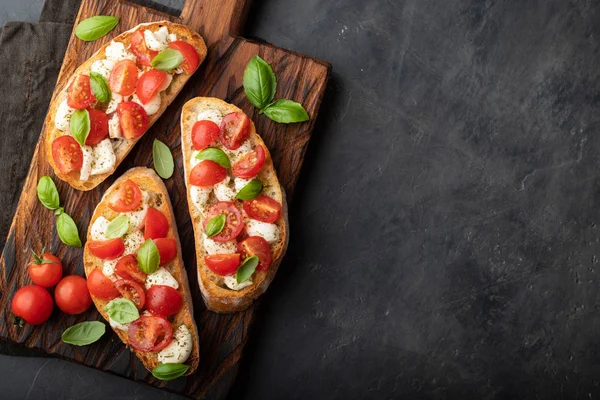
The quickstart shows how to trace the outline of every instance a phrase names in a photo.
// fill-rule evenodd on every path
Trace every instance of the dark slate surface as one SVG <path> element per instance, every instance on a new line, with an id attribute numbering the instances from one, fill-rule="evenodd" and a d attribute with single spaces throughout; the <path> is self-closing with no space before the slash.
<path id="1" fill-rule="evenodd" d="M 592 1 L 471 1 L 258 0 L 251 12 L 248 34 L 332 62 L 334 74 L 291 213 L 292 239 L 287 259 L 262 304 L 232 398 L 267 399 L 341 398 L 590 399 L 600 397 L 599 229 L 599 112 L 600 5 Z M 107 398 L 114 396 L 147 398 L 172 396 L 99 372 L 57 360 L 1 356 L 0 385 L 6 398 Z M 1 0 L 2 9 L 20 9 L 20 0 Z"/>

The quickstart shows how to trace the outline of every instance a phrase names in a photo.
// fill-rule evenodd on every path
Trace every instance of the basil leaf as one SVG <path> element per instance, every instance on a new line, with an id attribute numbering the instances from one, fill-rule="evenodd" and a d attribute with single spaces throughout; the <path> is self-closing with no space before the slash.
<path id="1" fill-rule="evenodd" d="M 95 16 L 84 20 L 79 23 L 75 30 L 75 35 L 80 39 L 86 41 L 94 41 L 104 36 L 114 29 L 119 21 L 119 17 L 109 16 Z"/>
<path id="2" fill-rule="evenodd" d="M 236 282 L 239 284 L 246 281 L 251 277 L 259 263 L 259 258 L 256 256 L 252 256 L 247 258 L 246 258 L 237 270 L 236 275 Z"/>
<path id="3" fill-rule="evenodd" d="M 137 308 L 134 303 L 130 300 L 125 298 L 117 298 L 112 300 L 104 307 L 104 311 L 109 315 L 110 319 L 115 321 L 121 324 L 126 324 L 134 321 L 139 318 L 139 312 Z"/>
<path id="4" fill-rule="evenodd" d="M 81 241 L 79 237 L 78 229 L 72 217 L 67 214 L 63 212 L 58 217 L 56 222 L 58 235 L 63 243 L 73 247 L 82 247 Z"/>
<path id="5" fill-rule="evenodd" d="M 211 219 L 207 224 L 206 229 L 206 234 L 209 238 L 210 237 L 217 235 L 222 231 L 225 225 L 226 220 L 226 216 L 223 214 L 219 214 Z"/>
<path id="6" fill-rule="evenodd" d="M 176 68 L 182 63 L 184 59 L 182 54 L 177 50 L 170 48 L 166 48 L 153 58 L 151 62 L 152 67 L 159 70 L 168 72 Z"/>
<path id="7" fill-rule="evenodd" d="M 87 321 L 85 322 L 79 323 L 68 328 L 62 333 L 62 341 L 66 343 L 81 346 L 88 345 L 95 342 L 101 338 L 105 332 L 105 324 L 99 321 Z"/>
<path id="8" fill-rule="evenodd" d="M 262 183 L 259 179 L 255 178 L 249 182 L 237 193 L 235 197 L 241 200 L 251 200 L 257 198 L 262 192 L 263 187 Z"/>
<path id="9" fill-rule="evenodd" d="M 153 273 L 158 269 L 160 261 L 160 256 L 157 247 L 152 239 L 147 239 L 138 251 L 137 255 L 137 259 L 140 269 L 147 274 Z"/>
<path id="10" fill-rule="evenodd" d="M 50 210 L 54 210 L 59 208 L 60 204 L 59 195 L 55 184 L 52 179 L 48 176 L 42 176 L 39 181 L 37 187 L 37 194 L 38 198 L 43 205 Z"/>
<path id="11" fill-rule="evenodd" d="M 286 123 L 290 123 L 301 122 L 309 120 L 309 117 L 306 111 L 301 104 L 290 100 L 279 100 L 267 106 L 263 111 L 266 116 L 275 122 Z"/>
<path id="12" fill-rule="evenodd" d="M 231 168 L 230 160 L 226 153 L 220 149 L 216 148 L 207 148 L 203 150 L 198 154 L 197 154 L 195 158 L 201 160 L 210 160 L 215 162 L 219 164 L 225 168 Z"/>
<path id="13" fill-rule="evenodd" d="M 70 130 L 72 135 L 78 143 L 83 147 L 90 131 L 90 121 L 89 112 L 85 109 L 80 110 L 75 110 L 71 117 L 70 122 Z"/>
<path id="14" fill-rule="evenodd" d="M 163 179 L 167 179 L 171 177 L 174 171 L 174 163 L 172 154 L 168 146 L 156 138 L 153 143 L 153 149 L 154 169 Z"/>
<path id="15" fill-rule="evenodd" d="M 175 379 L 184 375 L 188 371 L 189 367 L 188 365 L 177 363 L 165 363 L 159 365 L 152 370 L 152 375 L 158 379 L 165 381 L 169 381 Z"/>
<path id="16" fill-rule="evenodd" d="M 97 100 L 103 103 L 109 102 L 111 99 L 111 92 L 109 88 L 108 83 L 103 75 L 95 72 L 90 72 L 90 82 L 92 91 Z"/>
<path id="17" fill-rule="evenodd" d="M 276 78 L 270 65 L 259 56 L 254 56 L 246 66 L 243 77 L 243 86 L 247 97 L 254 106 L 260 109 L 264 109 L 274 98 L 276 90 Z"/>
<path id="18" fill-rule="evenodd" d="M 129 229 L 129 219 L 127 215 L 122 214 L 117 217 L 110 222 L 107 227 L 105 235 L 107 239 L 110 239 L 122 237 Z"/>

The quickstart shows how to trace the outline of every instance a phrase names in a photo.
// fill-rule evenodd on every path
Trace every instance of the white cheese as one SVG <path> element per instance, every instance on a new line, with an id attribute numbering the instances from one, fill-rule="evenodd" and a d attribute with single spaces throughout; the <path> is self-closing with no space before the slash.
<path id="1" fill-rule="evenodd" d="M 106 58 L 111 61 L 117 62 L 123 60 L 127 59 L 135 61 L 136 57 L 126 49 L 123 43 L 119 42 L 112 41 L 107 47 L 105 51 Z"/>
<path id="2" fill-rule="evenodd" d="M 190 165 L 192 169 L 193 168 L 198 164 L 202 161 L 196 158 L 196 156 L 201 152 L 197 150 L 194 150 L 192 153 L 190 161 Z"/>
<path id="3" fill-rule="evenodd" d="M 106 59 L 102 59 L 102 60 L 95 61 L 91 66 L 90 70 L 101 75 L 106 79 L 108 80 L 110 75 L 110 73 L 114 66 L 116 62 L 113 60 Z"/>
<path id="4" fill-rule="evenodd" d="M 83 156 L 83 160 L 82 165 L 80 172 L 80 180 L 85 181 L 89 179 L 90 174 L 92 170 L 92 166 L 94 159 L 94 153 L 92 147 L 88 146 L 81 146 Z"/>
<path id="5" fill-rule="evenodd" d="M 178 41 L 176 40 L 178 40 L 176 34 L 170 33 L 167 38 L 168 42 Z"/>
<path id="6" fill-rule="evenodd" d="M 109 131 L 109 137 L 115 139 L 121 138 L 122 136 L 120 124 L 120 122 L 117 114 L 116 113 L 110 116 L 108 123 Z"/>
<path id="7" fill-rule="evenodd" d="M 112 171 L 116 163 L 116 159 L 110 139 L 105 139 L 101 141 L 101 142 L 94 146 L 93 152 L 94 154 L 94 158 L 92 166 L 91 175 L 95 175 L 110 172 Z"/>
<path id="8" fill-rule="evenodd" d="M 173 76 L 169 74 L 166 74 L 167 77 L 159 89 L 159 92 L 167 89 L 171 83 L 173 79 Z"/>
<path id="9" fill-rule="evenodd" d="M 228 276 L 224 276 L 224 284 L 230 289 L 237 291 L 244 289 L 246 287 L 251 286 L 253 282 L 249 279 L 246 281 L 238 284 L 235 275 L 230 275 Z"/>
<path id="10" fill-rule="evenodd" d="M 158 361 L 161 363 L 184 363 L 189 357 L 193 348 L 193 340 L 192 335 L 188 328 L 184 325 L 180 325 L 174 332 L 172 342 L 158 353 Z"/>
<path id="11" fill-rule="evenodd" d="M 150 50 L 159 51 L 164 50 L 167 46 L 168 42 L 167 38 L 168 38 L 169 33 L 167 28 L 163 26 L 155 32 L 148 30 L 144 30 L 144 36 L 146 45 Z"/>
<path id="12" fill-rule="evenodd" d="M 240 191 L 243 187 L 251 181 L 251 179 L 248 180 L 236 177 L 235 179 L 234 177 L 234 185 L 236 193 Z"/>
<path id="13" fill-rule="evenodd" d="M 224 147 L 222 149 L 228 156 L 230 159 L 231 164 L 233 164 L 237 161 L 243 156 L 249 152 L 253 151 L 253 149 L 251 145 L 249 140 L 246 140 L 239 148 L 235 150 L 231 150 Z"/>
<path id="14" fill-rule="evenodd" d="M 122 213 L 129 217 L 129 227 L 128 232 L 133 232 L 139 230 L 143 227 L 144 222 L 148 208 L 145 204 L 141 210 Z"/>
<path id="15" fill-rule="evenodd" d="M 118 104 L 122 102 L 127 100 L 127 97 L 125 97 L 117 93 L 112 93 L 111 98 L 111 99 L 108 104 L 106 110 L 106 114 L 110 114 L 115 112 L 117 109 Z"/>
<path id="16" fill-rule="evenodd" d="M 75 109 L 69 107 L 66 98 L 60 104 L 57 110 L 55 118 L 55 125 L 58 130 L 63 131 L 68 130 L 71 116 L 74 113 Z"/>
<path id="17" fill-rule="evenodd" d="M 113 320 L 109 318 L 109 323 L 111 327 L 117 329 L 121 330 L 128 331 L 129 325 L 130 325 L 129 323 L 125 324 L 118 323 L 118 322 Z"/>
<path id="18" fill-rule="evenodd" d="M 220 182 L 214 185 L 214 191 L 215 195 L 219 201 L 231 201 L 235 200 L 236 192 L 229 187 L 228 185 L 231 179 L 227 175 L 226 178 Z"/>
<path id="19" fill-rule="evenodd" d="M 145 286 L 147 290 L 154 285 L 158 285 L 169 286 L 175 289 L 179 287 L 177 280 L 172 276 L 170 272 L 163 267 L 160 267 L 154 272 L 148 275 L 146 279 Z"/>
<path id="20" fill-rule="evenodd" d="M 207 120 L 214 122 L 218 125 L 220 126 L 223 117 L 222 113 L 218 110 L 214 109 L 207 109 L 202 111 L 198 114 L 197 119 L 198 121 Z"/>
<path id="21" fill-rule="evenodd" d="M 142 232 L 138 230 L 127 234 L 123 237 L 125 248 L 123 255 L 136 254 L 138 250 L 145 241 L 144 236 Z"/>
<path id="22" fill-rule="evenodd" d="M 222 254 L 233 254 L 237 253 L 237 247 L 235 241 L 223 242 L 224 243 L 214 241 L 203 233 L 203 245 L 205 250 L 209 255 Z"/>
<path id="23" fill-rule="evenodd" d="M 160 93 L 158 93 L 149 100 L 148 103 L 144 104 L 141 101 L 135 93 L 132 96 L 131 101 L 135 102 L 141 105 L 149 116 L 155 114 L 159 111 L 161 104 L 161 100 Z"/>
<path id="24" fill-rule="evenodd" d="M 105 260 L 103 263 L 103 267 L 102 271 L 104 275 L 113 281 L 117 279 L 115 275 L 115 268 L 118 261 L 119 260 Z"/>
<path id="25" fill-rule="evenodd" d="M 110 221 L 103 216 L 99 216 L 94 222 L 91 227 L 91 240 L 107 240 L 105 235 L 108 224 L 109 225 Z"/>
<path id="26" fill-rule="evenodd" d="M 196 207 L 200 212 L 204 214 L 207 201 L 212 190 L 212 188 L 207 188 L 194 186 L 190 186 L 190 196 L 192 201 Z"/>
<path id="27" fill-rule="evenodd" d="M 276 224 L 262 222 L 254 219 L 251 219 L 246 222 L 246 231 L 249 236 L 260 236 L 264 238 L 270 244 L 278 241 L 280 237 L 280 233 L 279 229 Z"/>

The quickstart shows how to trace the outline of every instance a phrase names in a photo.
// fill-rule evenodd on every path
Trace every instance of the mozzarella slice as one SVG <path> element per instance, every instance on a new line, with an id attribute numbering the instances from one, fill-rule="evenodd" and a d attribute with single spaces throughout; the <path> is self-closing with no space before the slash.
<path id="1" fill-rule="evenodd" d="M 104 139 L 94 147 L 93 151 L 94 155 L 94 158 L 91 171 L 91 175 L 103 174 L 112 171 L 116 163 L 116 159 L 110 139 Z"/>
<path id="2" fill-rule="evenodd" d="M 214 109 L 207 109 L 202 111 L 198 114 L 197 119 L 198 121 L 207 120 L 214 122 L 218 125 L 220 125 L 223 117 L 222 113 L 218 110 Z"/>
<path id="3" fill-rule="evenodd" d="M 249 140 L 246 140 L 239 148 L 235 150 L 231 150 L 226 148 L 222 148 L 222 149 L 228 156 L 230 158 L 231 164 L 233 164 L 237 161 L 243 156 L 247 153 L 253 151 L 252 145 L 251 145 Z"/>
<path id="4" fill-rule="evenodd" d="M 102 271 L 105 276 L 114 281 L 117 279 L 115 275 L 115 268 L 118 261 L 119 260 L 106 260 L 103 262 L 103 266 Z"/>
<path id="5" fill-rule="evenodd" d="M 122 134 L 119 119 L 117 114 L 115 112 L 109 119 L 108 123 L 109 133 L 109 137 L 115 139 L 121 138 Z"/>
<path id="6" fill-rule="evenodd" d="M 82 165 L 80 172 L 80 180 L 84 181 L 88 180 L 91 172 L 94 159 L 94 153 L 92 147 L 88 146 L 81 146 L 83 156 L 83 160 Z"/>
<path id="7" fill-rule="evenodd" d="M 190 161 L 190 165 L 192 169 L 193 168 L 198 164 L 202 161 L 196 158 L 196 156 L 201 152 L 197 150 L 194 150 L 192 153 Z"/>
<path id="8" fill-rule="evenodd" d="M 228 185 L 230 181 L 230 177 L 226 176 L 224 180 L 214 185 L 214 191 L 215 195 L 219 201 L 231 201 L 235 200 L 236 192 L 229 187 Z"/>
<path id="9" fill-rule="evenodd" d="M 104 60 L 99 60 L 94 62 L 91 66 L 90 70 L 93 72 L 98 73 L 108 80 L 110 75 L 110 73 L 114 66 L 116 62 L 117 61 L 106 59 L 102 59 Z"/>
<path id="10" fill-rule="evenodd" d="M 92 240 L 106 240 L 105 234 L 108 224 L 109 226 L 110 221 L 103 216 L 99 216 L 94 222 L 91 227 L 91 236 Z"/>
<path id="11" fill-rule="evenodd" d="M 174 333 L 171 343 L 158 353 L 158 361 L 161 363 L 184 363 L 189 357 L 192 351 L 193 343 L 192 335 L 188 328 L 184 325 L 180 325 Z"/>
<path id="12" fill-rule="evenodd" d="M 129 325 L 130 325 L 129 323 L 125 324 L 118 323 L 118 322 L 113 320 L 109 318 L 109 323 L 112 328 L 121 330 L 128 331 Z"/>
<path id="13" fill-rule="evenodd" d="M 260 236 L 264 238 L 270 244 L 278 241 L 280 237 L 280 233 L 279 229 L 276 224 L 262 222 L 254 219 L 249 219 L 246 223 L 246 231 L 249 236 Z"/>
<path id="14" fill-rule="evenodd" d="M 141 210 L 122 213 L 129 217 L 129 227 L 128 232 L 133 232 L 139 230 L 143 227 L 148 208 L 145 204 Z"/>
<path id="15" fill-rule="evenodd" d="M 68 130 L 71 116 L 74 113 L 75 109 L 69 107 L 66 98 L 60 104 L 57 110 L 55 118 L 55 125 L 58 130 L 63 131 Z"/>
<path id="16" fill-rule="evenodd" d="M 136 57 L 126 49 L 123 43 L 119 42 L 112 41 L 107 47 L 105 51 L 106 59 L 116 62 L 123 60 L 128 59 L 135 61 Z"/>
<path id="17" fill-rule="evenodd" d="M 150 99 L 147 104 L 143 104 L 136 94 L 133 94 L 131 100 L 139 104 L 143 107 L 147 114 L 147 115 L 151 115 L 155 114 L 159 111 L 161 104 L 161 100 L 160 93 L 158 93 Z"/>
<path id="18" fill-rule="evenodd" d="M 167 89 L 171 83 L 173 79 L 173 76 L 169 74 L 166 74 L 167 77 L 159 89 L 159 92 Z"/>
<path id="19" fill-rule="evenodd" d="M 170 33 L 167 38 L 168 42 L 170 42 L 177 41 L 178 39 L 176 35 L 177 34 Z"/>
<path id="20" fill-rule="evenodd" d="M 126 234 L 123 238 L 125 249 L 123 255 L 136 254 L 138 250 L 145 241 L 144 236 L 142 232 L 138 230 L 131 233 Z"/>
<path id="21" fill-rule="evenodd" d="M 106 114 L 110 114 L 115 112 L 117 109 L 118 104 L 124 101 L 126 101 L 126 99 L 128 99 L 121 95 L 116 93 L 112 93 L 111 98 L 111 99 L 108 104 L 106 110 Z"/>
<path id="22" fill-rule="evenodd" d="M 155 32 L 148 30 L 144 30 L 144 36 L 146 45 L 150 50 L 159 51 L 164 50 L 167 46 L 168 42 L 167 40 L 169 33 L 167 28 L 163 26 Z"/>
<path id="23" fill-rule="evenodd" d="M 222 254 L 235 254 L 237 251 L 237 247 L 235 241 L 224 242 L 224 243 L 214 241 L 203 233 L 204 240 L 203 238 L 203 245 L 205 250 L 209 255 Z"/>
<path id="24" fill-rule="evenodd" d="M 244 289 L 246 287 L 251 286 L 253 282 L 250 279 L 244 282 L 238 284 L 236 280 L 236 279 L 235 275 L 230 275 L 228 276 L 224 276 L 224 284 L 230 289 L 237 291 Z"/>
<path id="25" fill-rule="evenodd" d="M 147 276 L 145 284 L 146 289 L 148 289 L 154 285 L 158 285 L 169 286 L 175 289 L 179 287 L 177 280 L 173 277 L 171 273 L 163 267 L 160 268 Z"/>
<path id="26" fill-rule="evenodd" d="M 213 188 L 207 188 L 194 186 L 190 186 L 190 197 L 193 203 L 200 212 L 204 214 L 205 208 L 210 194 Z"/>
<path id="27" fill-rule="evenodd" d="M 236 193 L 238 192 L 246 185 L 251 181 L 251 179 L 249 180 L 244 179 L 235 177 L 237 178 L 234 178 L 234 185 Z"/>

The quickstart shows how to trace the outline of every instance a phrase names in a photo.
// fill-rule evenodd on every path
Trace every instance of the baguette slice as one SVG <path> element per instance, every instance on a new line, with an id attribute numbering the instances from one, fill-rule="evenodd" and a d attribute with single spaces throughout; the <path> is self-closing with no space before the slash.
<path id="1" fill-rule="evenodd" d="M 185 363 L 191 367 L 185 375 L 190 375 L 196 370 L 199 360 L 199 345 L 198 332 L 193 317 L 193 304 L 187 276 L 182 259 L 182 251 L 171 202 L 164 183 L 152 169 L 141 167 L 137 167 L 129 170 L 124 174 L 106 191 L 94 212 L 89 224 L 90 228 L 98 217 L 103 216 L 110 220 L 119 215 L 108 207 L 108 200 L 112 193 L 118 190 L 122 182 L 129 179 L 135 182 L 142 190 L 156 195 L 160 200 L 154 207 L 160 210 L 169 220 L 169 231 L 167 237 L 176 239 L 177 245 L 177 257 L 165 266 L 179 283 L 179 290 L 183 298 L 183 304 L 181 310 L 171 318 L 174 327 L 185 324 L 192 334 L 193 344 L 191 355 Z M 87 239 L 84 251 L 84 269 L 87 277 L 96 267 L 102 270 L 103 261 L 91 254 L 88 244 L 91 239 L 91 227 L 87 234 Z M 131 348 L 149 371 L 159 365 L 156 353 L 138 351 Z M 103 307 L 109 302 L 92 296 L 93 301 L 100 314 L 109 322 L 109 317 Z M 113 329 L 122 341 L 128 346 L 128 339 L 127 330 Z"/>
<path id="2" fill-rule="evenodd" d="M 67 91 L 73 79 L 81 73 L 89 74 L 91 66 L 94 62 L 105 58 L 105 50 L 111 42 L 108 42 L 75 70 L 65 85 L 55 97 L 51 103 L 45 121 L 44 131 L 42 132 L 44 139 L 44 145 L 48 160 L 56 175 L 76 189 L 85 191 L 93 189 L 113 173 L 141 137 L 126 141 L 114 150 L 116 158 L 115 166 L 110 172 L 91 176 L 85 181 L 80 180 L 80 171 L 75 171 L 65 174 L 58 169 L 52 154 L 52 143 L 54 139 L 65 134 L 55 127 L 55 117 L 59 106 L 67 97 Z M 200 65 L 206 57 L 207 49 L 204 41 L 200 35 L 185 26 L 167 21 L 143 23 L 115 37 L 113 41 L 122 43 L 128 48 L 133 34 L 140 29 L 149 29 L 154 31 L 163 26 L 167 27 L 170 33 L 176 34 L 179 40 L 185 40 L 193 46 L 199 54 Z M 180 74 L 174 74 L 172 82 L 167 89 L 161 92 L 161 105 L 159 111 L 152 115 L 148 116 L 149 121 L 148 128 L 158 119 L 181 90 L 191 75 L 184 73 Z"/>
<path id="3" fill-rule="evenodd" d="M 250 143 L 253 147 L 259 144 L 264 147 L 266 154 L 265 164 L 258 176 L 261 180 L 265 188 L 265 194 L 279 202 L 282 206 L 281 215 L 275 223 L 280 230 L 280 239 L 275 243 L 271 245 L 272 263 L 267 271 L 256 271 L 252 277 L 253 284 L 239 291 L 231 290 L 226 287 L 223 282 L 223 277 L 208 270 L 203 258 L 208 254 L 203 246 L 204 228 L 204 216 L 193 203 L 190 194 L 189 176 L 191 171 L 190 162 L 194 150 L 191 137 L 192 128 L 196 121 L 199 113 L 208 110 L 217 110 L 223 115 L 233 112 L 243 112 L 237 107 L 216 98 L 209 98 L 197 97 L 187 102 L 182 109 L 181 124 L 181 139 L 188 205 L 194 231 L 197 263 L 198 280 L 203 298 L 208 309 L 218 313 L 231 313 L 241 311 L 247 308 L 261 295 L 265 292 L 275 275 L 287 248 L 289 237 L 287 207 L 284 190 L 279 183 L 270 153 L 262 139 L 256 132 L 255 127 L 251 120 Z M 216 202 L 215 194 L 211 192 L 209 204 Z M 241 202 L 236 199 L 237 204 L 241 209 Z"/>

